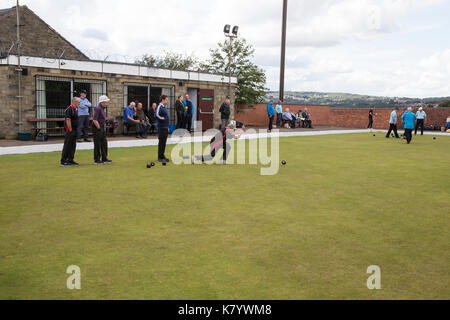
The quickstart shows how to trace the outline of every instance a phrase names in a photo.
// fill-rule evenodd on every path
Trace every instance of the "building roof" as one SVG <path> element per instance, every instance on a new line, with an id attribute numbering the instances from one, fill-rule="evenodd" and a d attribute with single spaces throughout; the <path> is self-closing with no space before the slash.
<path id="1" fill-rule="evenodd" d="M 64 52 L 65 56 L 81 60 L 90 60 L 87 56 L 66 39 L 25 5 L 19 7 L 21 34 L 21 53 L 25 55 L 35 55 L 46 56 L 50 58 L 58 57 Z M 17 29 L 16 16 L 16 5 L 15 7 L 4 9 L 0 9 L 0 30 L 3 30 L 0 34 L 0 56 L 6 56 L 13 43 L 17 43 L 16 27 Z M 15 54 L 18 52 L 15 46 L 10 53 Z"/>
<path id="2" fill-rule="evenodd" d="M 52 59 L 40 57 L 26 56 L 21 56 L 21 65 L 24 67 L 31 67 L 66 70 L 93 72 L 104 74 L 117 74 L 131 76 L 138 76 L 152 78 L 169 79 L 187 81 L 193 81 L 210 82 L 226 84 L 230 81 L 233 85 L 237 85 L 237 78 L 232 76 L 231 79 L 227 76 L 223 75 L 191 71 L 182 71 L 165 69 L 148 67 L 143 65 L 91 60 L 87 61 L 64 59 Z M 0 65 L 18 65 L 18 58 L 15 54 L 4 58 L 0 58 Z"/>

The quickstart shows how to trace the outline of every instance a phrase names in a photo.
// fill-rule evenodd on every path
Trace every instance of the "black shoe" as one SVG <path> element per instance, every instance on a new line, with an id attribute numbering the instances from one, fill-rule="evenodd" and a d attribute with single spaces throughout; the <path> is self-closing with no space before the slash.
<path id="1" fill-rule="evenodd" d="M 166 162 L 167 163 L 171 162 L 170 161 L 168 158 L 164 157 L 164 159 Z"/>
<path id="2" fill-rule="evenodd" d="M 106 160 L 102 161 L 104 164 L 111 164 L 112 162 L 112 160 Z"/>
<path id="3" fill-rule="evenodd" d="M 88 139 L 84 139 L 84 142 L 92 142 L 92 141 Z"/>
<path id="4" fill-rule="evenodd" d="M 95 160 L 94 165 L 104 165 L 104 162 L 100 161 L 96 161 Z"/>
<path id="5" fill-rule="evenodd" d="M 78 144 L 79 143 L 82 143 L 84 141 L 81 139 L 77 139 Z"/>
<path id="6" fill-rule="evenodd" d="M 74 166 L 78 166 L 80 165 L 76 162 L 73 161 L 69 163 L 71 164 L 69 165 Z"/>
<path id="7" fill-rule="evenodd" d="M 60 166 L 64 167 L 69 166 L 70 166 L 69 163 L 65 162 L 60 162 Z"/>
<path id="8" fill-rule="evenodd" d="M 160 162 L 164 164 L 166 164 L 170 161 L 169 160 L 164 158 L 160 158 L 159 160 L 158 158 L 158 162 Z"/>

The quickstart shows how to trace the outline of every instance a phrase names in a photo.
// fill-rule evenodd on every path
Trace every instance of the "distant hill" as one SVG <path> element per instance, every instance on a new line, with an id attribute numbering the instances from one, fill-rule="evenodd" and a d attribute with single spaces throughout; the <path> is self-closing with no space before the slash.
<path id="1" fill-rule="evenodd" d="M 316 105 L 325 105 L 333 107 L 354 108 L 367 108 L 371 107 L 380 108 L 392 108 L 396 106 L 404 107 L 411 106 L 415 107 L 422 106 L 436 107 L 443 102 L 450 100 L 450 97 L 434 97 L 421 99 L 419 98 L 393 97 L 386 97 L 363 95 L 343 93 L 310 92 L 305 91 L 303 92 L 287 91 L 285 93 L 284 104 L 291 104 Z M 276 102 L 278 99 L 278 91 L 269 91 L 264 99 L 264 103 L 272 99 Z"/>

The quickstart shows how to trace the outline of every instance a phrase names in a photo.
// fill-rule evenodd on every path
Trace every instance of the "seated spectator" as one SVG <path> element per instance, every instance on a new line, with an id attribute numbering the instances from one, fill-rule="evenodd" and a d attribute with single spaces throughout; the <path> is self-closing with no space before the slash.
<path id="1" fill-rule="evenodd" d="M 302 114 L 302 118 L 304 118 L 303 123 L 303 127 L 307 127 L 312 129 L 313 128 L 312 125 L 312 121 L 310 119 L 309 112 L 308 114 L 308 109 L 305 108 L 305 109 Z"/>
<path id="2" fill-rule="evenodd" d="M 292 120 L 293 118 L 292 123 L 292 128 L 294 129 L 296 127 L 297 117 L 295 113 L 291 112 Z"/>
<path id="3" fill-rule="evenodd" d="M 295 128 L 295 118 L 293 118 L 292 113 L 291 114 L 288 108 L 287 108 L 285 112 L 283 114 L 283 122 L 286 128 Z"/>
<path id="4" fill-rule="evenodd" d="M 135 102 L 131 102 L 129 106 L 125 107 L 124 112 L 123 119 L 123 123 L 126 128 L 127 128 L 127 132 L 128 134 L 128 130 L 132 127 L 136 127 L 139 122 L 139 121 L 134 118 L 135 117 L 136 109 L 135 105 L 136 106 Z M 136 138 L 139 138 L 139 136 L 136 129 Z"/>
<path id="5" fill-rule="evenodd" d="M 150 125 L 150 129 L 149 130 L 151 134 L 155 133 L 158 131 L 157 126 L 157 121 L 155 113 L 157 106 L 157 104 L 153 102 L 152 106 L 147 107 L 147 110 L 146 115 L 149 120 Z"/>
<path id="6" fill-rule="evenodd" d="M 446 121 L 446 129 L 449 130 L 450 128 L 450 116 L 449 116 Z"/>
<path id="7" fill-rule="evenodd" d="M 149 119 L 145 114 L 142 103 L 139 102 L 137 106 L 136 116 L 136 120 L 140 121 L 139 122 L 136 127 L 136 131 L 139 137 L 146 139 L 149 131 L 150 127 Z"/>

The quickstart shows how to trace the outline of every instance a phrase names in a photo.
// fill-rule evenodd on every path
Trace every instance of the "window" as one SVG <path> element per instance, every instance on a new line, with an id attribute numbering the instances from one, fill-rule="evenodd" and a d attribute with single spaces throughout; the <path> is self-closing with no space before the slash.
<path id="1" fill-rule="evenodd" d="M 175 110 L 174 106 L 175 102 L 174 91 L 174 86 L 169 86 L 161 85 L 129 83 L 124 83 L 124 107 L 128 105 L 133 101 L 136 103 L 141 102 L 145 110 L 149 105 L 150 107 L 154 103 L 158 104 L 161 95 L 167 95 L 169 98 L 169 102 L 167 106 L 171 120 L 171 124 L 174 124 L 176 120 L 175 117 Z"/>
<path id="2" fill-rule="evenodd" d="M 87 96 L 93 106 L 95 106 L 100 96 L 106 94 L 106 81 L 94 80 L 76 79 L 38 76 L 36 79 L 36 116 L 38 119 L 57 118 L 64 118 L 65 110 L 71 103 L 72 97 L 80 95 L 81 90 L 85 90 L 88 92 Z M 63 126 L 63 123 L 49 122 L 38 123 L 38 128 L 48 128 L 58 126 Z M 59 134 L 63 134 L 62 130 Z"/>

